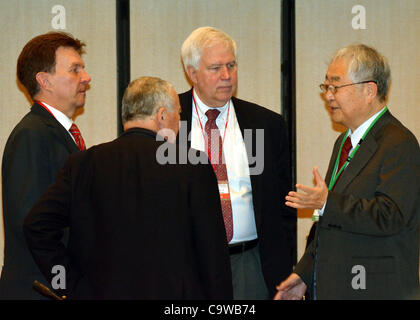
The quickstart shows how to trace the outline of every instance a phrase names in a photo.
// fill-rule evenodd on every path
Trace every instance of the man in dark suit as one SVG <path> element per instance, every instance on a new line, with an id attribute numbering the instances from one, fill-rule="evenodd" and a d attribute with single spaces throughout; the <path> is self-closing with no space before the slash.
<path id="1" fill-rule="evenodd" d="M 159 148 L 169 149 L 176 144 L 164 141 L 165 136 L 174 143 L 179 127 L 179 115 L 181 111 L 178 96 L 170 84 L 158 78 L 144 77 L 131 82 L 125 93 L 122 105 L 122 118 L 125 132 L 114 141 L 95 146 L 84 152 L 72 155 L 58 174 L 56 182 L 49 187 L 27 216 L 23 227 L 28 245 L 37 264 L 59 296 L 63 295 L 76 299 L 232 299 L 231 276 L 220 203 L 215 176 L 209 164 L 162 164 L 165 160 L 159 158 Z M 69 242 L 67 247 L 58 241 L 64 227 L 69 227 Z M 61 275 L 50 272 L 55 267 L 66 271 Z"/>
<path id="2" fill-rule="evenodd" d="M 194 30 L 183 44 L 181 51 L 185 71 L 194 88 L 180 95 L 180 100 L 182 107 L 181 119 L 180 144 L 188 139 L 188 146 L 208 153 L 217 176 L 231 261 L 234 293 L 234 299 L 266 299 L 274 294 L 277 282 L 285 279 L 291 271 L 294 262 L 296 215 L 295 210 L 286 207 L 281 199 L 291 187 L 288 143 L 282 117 L 278 114 L 255 104 L 232 97 L 237 87 L 236 43 L 225 32 L 209 27 L 204 27 Z"/>
<path id="3" fill-rule="evenodd" d="M 390 77 L 390 70 L 386 59 L 374 49 L 364 45 L 351 45 L 336 52 L 327 71 L 325 83 L 320 86 L 331 112 L 332 120 L 347 127 L 347 131 L 339 136 L 335 144 L 326 177 L 327 186 L 315 167 L 313 171 L 316 183 L 314 188 L 297 184 L 298 192 L 291 191 L 286 198 L 286 204 L 295 208 L 315 208 L 314 219 L 318 221 L 315 235 L 291 276 L 278 287 L 277 299 L 300 299 L 307 288 L 313 299 L 413 299 L 419 290 L 419 234 L 418 230 L 420 218 L 420 151 L 416 137 L 390 113 L 386 105 L 386 101 Z"/>
<path id="4" fill-rule="evenodd" d="M 0 299 L 37 299 L 43 297 L 31 288 L 34 280 L 42 281 L 43 277 L 34 262 L 26 246 L 22 230 L 23 221 L 32 206 L 49 184 L 53 182 L 58 169 L 63 165 L 67 156 L 72 153 L 84 148 L 84 143 L 78 130 L 72 120 L 76 110 L 84 106 L 87 87 L 91 77 L 84 71 L 84 63 L 81 57 L 84 44 L 80 41 L 65 33 L 51 32 L 36 37 L 27 43 L 20 54 L 17 65 L 17 76 L 34 102 L 29 113 L 16 125 L 9 137 L 4 150 L 2 165 L 2 192 L 5 241 L 4 264 L 0 281 Z"/>

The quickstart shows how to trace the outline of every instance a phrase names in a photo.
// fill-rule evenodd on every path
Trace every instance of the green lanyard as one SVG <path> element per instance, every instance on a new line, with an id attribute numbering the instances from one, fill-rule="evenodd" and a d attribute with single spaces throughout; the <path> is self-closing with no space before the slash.
<path id="1" fill-rule="evenodd" d="M 331 191 L 338 179 L 343 170 L 347 167 L 349 163 L 352 159 L 359 148 L 362 142 L 365 138 L 368 133 L 374 125 L 384 113 L 388 110 L 387 106 L 385 106 L 385 107 L 382 111 L 374 120 L 370 125 L 363 135 L 356 147 L 353 150 L 346 161 L 338 172 L 337 171 L 338 166 L 342 148 L 346 139 L 349 134 L 350 130 L 351 129 L 347 130 L 345 137 L 343 138 L 335 164 L 333 172 L 334 173 L 331 178 L 330 181 L 328 189 Z"/>

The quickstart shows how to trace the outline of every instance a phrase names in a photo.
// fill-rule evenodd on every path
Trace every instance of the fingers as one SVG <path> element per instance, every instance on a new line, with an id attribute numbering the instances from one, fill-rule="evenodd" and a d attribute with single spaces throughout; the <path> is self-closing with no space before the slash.
<path id="1" fill-rule="evenodd" d="M 286 205 L 293 208 L 303 208 L 304 205 L 306 201 L 306 197 L 308 197 L 304 194 L 292 191 L 285 197 L 286 201 Z"/>
<path id="2" fill-rule="evenodd" d="M 273 300 L 282 300 L 282 291 L 278 291 L 274 297 Z"/>
<path id="3" fill-rule="evenodd" d="M 315 187 L 311 187 L 304 185 L 300 184 L 296 184 L 296 189 L 303 192 L 290 191 L 285 198 L 286 200 L 285 204 L 290 207 L 298 209 L 318 209 L 322 208 L 325 202 L 328 195 L 328 188 L 325 182 L 319 173 L 317 165 L 313 169 L 313 173 L 315 181 Z"/>
<path id="4" fill-rule="evenodd" d="M 312 204 L 315 193 L 316 195 L 316 190 L 313 188 L 308 187 L 303 185 L 298 184 L 297 183 L 296 188 L 301 190 L 305 192 L 304 193 L 300 192 L 290 191 L 286 197 L 285 197 L 287 206 L 295 208 L 306 208 L 307 206 Z"/>
<path id="5" fill-rule="evenodd" d="M 306 193 L 312 193 L 316 192 L 316 189 L 314 188 L 299 184 L 296 184 L 296 188 L 305 192 Z"/>
<path id="6" fill-rule="evenodd" d="M 326 187 L 326 185 L 324 180 L 319 173 L 318 168 L 319 167 L 314 167 L 313 172 L 317 188 L 318 187 L 319 187 L 323 188 L 325 184 Z"/>

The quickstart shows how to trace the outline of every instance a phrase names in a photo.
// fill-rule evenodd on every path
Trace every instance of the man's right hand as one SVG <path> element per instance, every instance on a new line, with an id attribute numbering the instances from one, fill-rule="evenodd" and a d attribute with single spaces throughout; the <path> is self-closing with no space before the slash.
<path id="1" fill-rule="evenodd" d="M 292 273 L 289 277 L 276 287 L 278 291 L 273 299 L 276 300 L 301 300 L 305 294 L 307 286 L 302 280 L 296 273 Z"/>

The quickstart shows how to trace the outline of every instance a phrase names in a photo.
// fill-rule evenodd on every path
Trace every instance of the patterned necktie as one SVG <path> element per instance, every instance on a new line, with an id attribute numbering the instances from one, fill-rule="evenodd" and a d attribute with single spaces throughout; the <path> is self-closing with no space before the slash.
<path id="1" fill-rule="evenodd" d="M 223 142 L 218 128 L 215 121 L 220 113 L 217 109 L 211 109 L 206 112 L 208 119 L 205 125 L 205 130 L 207 138 L 207 151 L 219 184 L 226 184 L 228 187 L 228 179 L 226 167 L 223 154 Z M 228 244 L 232 240 L 233 234 L 233 228 L 232 209 L 230 197 L 221 197 L 222 210 Z"/>
<path id="2" fill-rule="evenodd" d="M 73 136 L 78 147 L 80 151 L 86 150 L 85 142 L 84 141 L 78 128 L 76 124 L 73 123 L 69 130 L 70 132 Z"/>
<path id="3" fill-rule="evenodd" d="M 337 166 L 337 174 L 346 161 L 349 155 L 349 153 L 352 147 L 351 140 L 350 136 L 348 136 L 343 145 L 340 156 L 338 168 Z M 337 183 L 343 172 L 341 172 L 339 177 L 337 179 L 332 189 L 333 191 Z"/>

